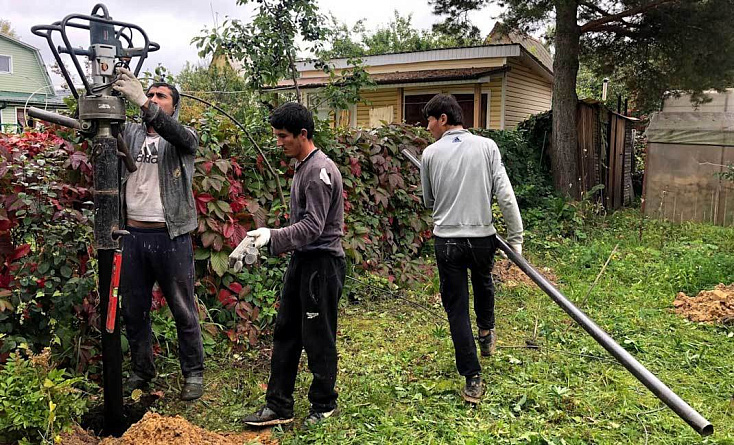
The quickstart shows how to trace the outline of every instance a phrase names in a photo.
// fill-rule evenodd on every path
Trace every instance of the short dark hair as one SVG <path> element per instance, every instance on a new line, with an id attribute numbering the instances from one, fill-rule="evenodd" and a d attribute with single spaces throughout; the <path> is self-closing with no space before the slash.
<path id="1" fill-rule="evenodd" d="M 271 126 L 276 129 L 284 129 L 295 136 L 299 135 L 302 129 L 306 129 L 307 133 L 307 139 L 312 139 L 314 131 L 314 122 L 311 112 L 304 106 L 298 103 L 290 102 L 282 105 L 275 109 L 272 113 L 269 120 Z"/>
<path id="2" fill-rule="evenodd" d="M 424 116 L 427 118 L 432 116 L 438 120 L 442 114 L 446 114 L 448 125 L 463 125 L 463 113 L 461 107 L 456 99 L 453 95 L 445 94 L 438 94 L 429 100 L 423 110 Z"/>
<path id="3" fill-rule="evenodd" d="M 160 82 L 155 82 L 149 86 L 146 92 L 146 96 L 148 92 L 149 93 L 152 88 L 157 87 L 164 87 L 168 88 L 171 92 L 174 107 L 177 106 L 180 99 L 180 95 L 176 87 L 166 82 Z"/>

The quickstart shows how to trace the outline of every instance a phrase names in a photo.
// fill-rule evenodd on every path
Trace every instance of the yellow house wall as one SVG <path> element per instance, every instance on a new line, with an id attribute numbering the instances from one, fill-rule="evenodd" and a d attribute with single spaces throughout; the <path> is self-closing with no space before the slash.
<path id="1" fill-rule="evenodd" d="M 362 102 L 357 104 L 357 127 L 365 127 L 369 126 L 369 117 L 370 109 L 391 106 L 393 107 L 393 121 L 397 121 L 398 111 L 398 107 L 399 101 L 397 88 L 391 88 L 387 89 L 374 89 L 361 92 Z"/>
<path id="2" fill-rule="evenodd" d="M 529 116 L 551 109 L 552 84 L 534 72 L 529 68 L 511 59 L 507 62 L 511 70 L 506 73 L 507 79 L 505 98 L 505 128 L 510 129 L 514 128 Z"/>

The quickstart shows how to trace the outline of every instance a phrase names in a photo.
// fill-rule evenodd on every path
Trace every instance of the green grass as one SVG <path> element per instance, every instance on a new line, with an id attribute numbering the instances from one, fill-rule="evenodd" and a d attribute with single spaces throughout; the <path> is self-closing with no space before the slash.
<path id="1" fill-rule="evenodd" d="M 531 232 L 525 252 L 533 264 L 551 267 L 559 278 L 559 288 L 579 305 L 617 242 L 620 246 L 582 309 L 652 372 L 715 425 L 715 435 L 703 439 L 619 365 L 537 287 L 498 288 L 497 314 L 498 354 L 481 360 L 488 389 L 483 402 L 473 409 L 458 396 L 463 380 L 456 371 L 447 322 L 400 300 L 386 299 L 345 306 L 340 317 L 338 383 L 340 415 L 313 429 L 276 430 L 274 434 L 286 444 L 314 443 L 489 444 L 499 443 L 564 444 L 598 443 L 681 444 L 704 443 L 734 445 L 734 328 L 691 323 L 669 310 L 678 290 L 693 294 L 722 282 L 734 283 L 734 230 L 695 224 L 674 225 L 646 220 L 640 242 L 638 213 L 630 209 L 592 223 L 583 228 L 587 236 L 582 242 L 555 239 Z M 263 384 L 267 381 L 268 365 L 253 352 L 237 357 L 223 354 L 207 363 L 207 393 L 202 401 L 188 405 L 167 398 L 155 409 L 166 414 L 181 414 L 192 422 L 214 430 L 242 430 L 241 418 L 264 402 Z M 307 392 L 310 377 L 303 359 L 295 393 L 297 422 L 308 413 Z M 411 299 L 430 306 L 435 283 L 421 292 L 411 294 Z M 533 333 L 537 322 L 538 350 L 520 348 Z M 176 387 L 174 372 L 167 382 Z"/>

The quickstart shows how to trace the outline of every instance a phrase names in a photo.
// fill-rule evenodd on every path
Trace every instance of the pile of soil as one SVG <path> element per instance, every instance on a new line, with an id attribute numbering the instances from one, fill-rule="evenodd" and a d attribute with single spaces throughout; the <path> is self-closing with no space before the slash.
<path id="1" fill-rule="evenodd" d="M 140 444 L 153 445 L 233 445 L 250 444 L 277 445 L 278 441 L 271 437 L 270 430 L 262 430 L 254 432 L 228 433 L 220 433 L 209 431 L 191 424 L 180 416 L 170 417 L 165 417 L 155 413 L 148 412 L 139 422 L 131 426 L 121 438 L 109 438 L 99 439 L 78 427 L 72 434 L 63 434 L 61 443 L 72 445 L 136 445 Z"/>
<path id="2" fill-rule="evenodd" d="M 703 322 L 729 324 L 734 324 L 734 284 L 727 286 L 723 284 L 719 284 L 712 290 L 704 290 L 700 292 L 694 297 L 690 297 L 680 291 L 673 302 L 675 312 L 682 315 L 695 322 Z"/>
<path id="3" fill-rule="evenodd" d="M 495 262 L 493 270 L 493 278 L 499 282 L 504 286 L 508 288 L 513 288 L 521 285 L 534 286 L 534 282 L 511 261 L 507 259 L 503 259 Z M 557 278 L 553 271 L 547 267 L 540 267 L 536 269 L 555 286 Z"/>

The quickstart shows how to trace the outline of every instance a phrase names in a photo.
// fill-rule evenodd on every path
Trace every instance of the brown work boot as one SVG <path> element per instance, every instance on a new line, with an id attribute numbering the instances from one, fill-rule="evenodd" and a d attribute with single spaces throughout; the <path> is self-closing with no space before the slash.
<path id="1" fill-rule="evenodd" d="M 479 335 L 478 340 L 480 348 L 481 355 L 486 357 L 492 355 L 496 352 L 496 345 L 497 337 L 494 329 L 491 329 L 487 335 L 483 336 Z"/>
<path id="2" fill-rule="evenodd" d="M 466 384 L 462 391 L 462 396 L 464 400 L 470 403 L 475 404 L 479 403 L 483 395 L 484 391 L 484 387 L 481 378 L 481 376 L 477 374 L 477 375 L 470 377 L 466 377 Z"/>

